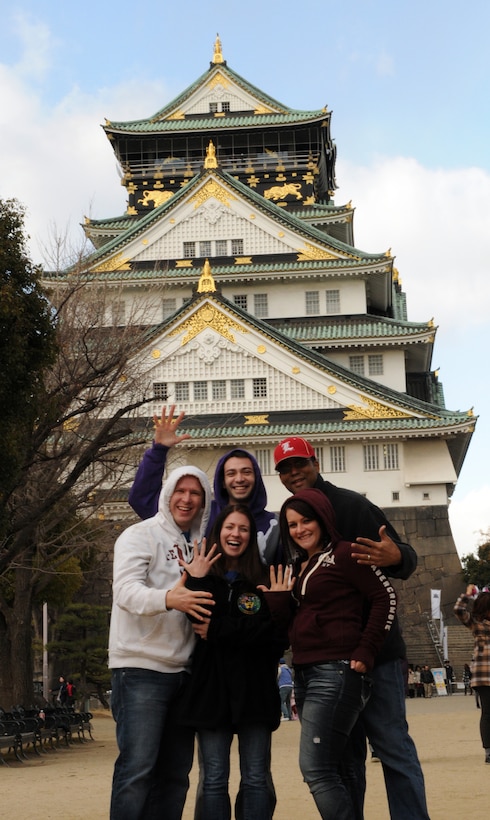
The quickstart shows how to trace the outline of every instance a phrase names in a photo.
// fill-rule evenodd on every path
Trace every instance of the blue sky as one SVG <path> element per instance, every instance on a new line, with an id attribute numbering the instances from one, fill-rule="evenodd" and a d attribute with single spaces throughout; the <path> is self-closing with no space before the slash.
<path id="1" fill-rule="evenodd" d="M 17 197 L 26 207 L 32 259 L 44 261 L 54 234 L 65 233 L 73 247 L 81 247 L 83 215 L 100 218 L 122 214 L 126 205 L 112 150 L 100 126 L 104 119 L 123 120 L 150 116 L 207 70 L 218 31 L 227 63 L 244 77 L 291 108 L 316 109 L 326 105 L 332 112 L 332 134 L 338 147 L 336 204 L 353 201 L 356 246 L 372 253 L 392 249 L 407 297 L 410 321 L 433 319 L 439 329 L 432 366 L 439 368 L 448 408 L 466 410 L 472 406 L 479 420 L 449 511 L 459 554 L 473 551 L 490 525 L 490 479 L 488 461 L 490 446 L 489 394 L 486 357 L 490 328 L 490 58 L 489 54 L 490 4 L 485 0 L 473 0 L 470 14 L 456 1 L 353 0 L 345 5 L 331 0 L 272 3 L 263 0 L 177 3 L 85 0 L 82 5 L 52 0 L 13 2 L 3 9 L 0 41 L 0 198 Z"/>

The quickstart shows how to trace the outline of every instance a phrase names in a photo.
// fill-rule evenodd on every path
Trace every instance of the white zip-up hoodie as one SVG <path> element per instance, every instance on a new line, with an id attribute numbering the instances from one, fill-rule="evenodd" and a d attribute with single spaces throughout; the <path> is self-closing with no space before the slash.
<path id="1" fill-rule="evenodd" d="M 178 672 L 188 668 L 195 643 L 195 636 L 188 618 L 183 612 L 166 609 L 166 594 L 179 580 L 183 571 L 179 564 L 180 556 L 187 562 L 191 559 L 194 540 L 201 542 L 208 521 L 211 502 L 211 487 L 204 472 L 194 466 L 183 466 L 171 472 L 161 491 L 158 514 L 127 528 L 117 539 L 114 550 L 113 599 L 109 641 L 109 668 L 134 667 L 163 672 Z M 191 529 L 189 543 L 176 524 L 170 512 L 169 503 L 178 481 L 188 475 L 196 476 L 203 488 L 205 497 L 202 512 L 194 521 Z"/>

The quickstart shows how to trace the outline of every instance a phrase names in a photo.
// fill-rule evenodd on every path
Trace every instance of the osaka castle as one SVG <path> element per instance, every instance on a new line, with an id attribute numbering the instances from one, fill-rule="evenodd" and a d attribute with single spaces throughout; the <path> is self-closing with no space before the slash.
<path id="1" fill-rule="evenodd" d="M 103 127 L 113 149 L 127 193 L 127 212 L 109 219 L 87 219 L 83 229 L 96 250 L 83 260 L 86 274 L 114 288 L 113 314 L 107 321 L 123 325 L 137 299 L 146 297 L 147 344 L 138 354 L 153 401 L 139 411 L 148 426 L 150 445 L 152 416 L 171 403 L 187 415 L 179 430 L 192 436 L 170 451 L 169 466 L 190 462 L 206 470 L 212 480 L 217 460 L 231 448 L 242 447 L 257 457 L 268 493 L 268 510 L 278 511 L 287 493 L 274 469 L 273 452 L 278 442 L 291 434 L 306 438 L 315 449 L 325 479 L 363 494 L 383 509 L 403 539 L 415 547 L 419 561 L 415 575 L 399 585 L 401 620 L 413 662 L 426 662 L 417 652 L 427 638 L 431 588 L 441 589 L 443 610 L 448 617 L 461 586 L 461 568 L 448 521 L 448 506 L 476 424 L 473 413 L 447 410 L 439 377 L 431 366 L 436 327 L 431 320 L 408 321 L 406 297 L 390 250 L 368 253 L 355 246 L 354 210 L 350 203 L 336 203 L 336 147 L 331 134 L 332 116 L 327 107 L 306 111 L 289 108 L 243 78 L 228 65 L 218 36 L 208 69 L 175 99 L 145 119 L 124 122 L 106 121 Z M 128 475 L 128 489 L 135 474 Z"/>

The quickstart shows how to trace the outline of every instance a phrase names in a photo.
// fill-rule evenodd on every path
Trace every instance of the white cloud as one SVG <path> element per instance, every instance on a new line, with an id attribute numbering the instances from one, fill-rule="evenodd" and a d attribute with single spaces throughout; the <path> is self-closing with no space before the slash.
<path id="1" fill-rule="evenodd" d="M 485 536 L 490 530 L 490 485 L 486 485 L 471 491 L 461 498 L 452 500 L 449 509 L 449 517 L 454 538 L 460 556 L 476 552 L 479 544 L 483 542 Z"/>
<path id="2" fill-rule="evenodd" d="M 39 21 L 34 22 L 30 17 L 20 12 L 13 14 L 13 23 L 14 33 L 19 39 L 22 52 L 20 60 L 16 64 L 16 72 L 21 76 L 28 77 L 37 82 L 41 81 L 48 71 L 51 63 L 51 54 L 54 44 L 49 26 Z"/>

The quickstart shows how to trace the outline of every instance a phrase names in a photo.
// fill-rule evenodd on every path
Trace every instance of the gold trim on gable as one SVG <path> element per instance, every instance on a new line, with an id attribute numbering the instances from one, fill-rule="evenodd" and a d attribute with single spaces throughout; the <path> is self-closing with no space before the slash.
<path id="1" fill-rule="evenodd" d="M 337 259 L 338 257 L 328 251 L 325 250 L 312 245 L 310 243 L 306 243 L 303 249 L 299 248 L 297 249 L 298 255 L 298 261 L 306 261 L 318 259 Z"/>
<path id="2" fill-rule="evenodd" d="M 92 269 L 95 272 L 110 272 L 120 270 L 130 270 L 130 262 L 129 258 L 125 258 L 121 253 L 111 258 Z"/>
<path id="3" fill-rule="evenodd" d="M 194 208 L 197 209 L 209 199 L 214 198 L 216 199 L 227 207 L 230 207 L 230 200 L 235 201 L 236 197 L 233 196 L 227 191 L 219 183 L 212 179 L 211 179 L 193 196 L 192 196 L 190 201 L 194 201 Z"/>
<path id="4" fill-rule="evenodd" d="M 218 84 L 222 86 L 227 89 L 230 84 L 229 80 L 220 71 L 215 74 L 213 78 L 211 78 L 207 84 L 207 89 L 214 89 Z"/>
<path id="5" fill-rule="evenodd" d="M 183 332 L 185 333 L 181 341 L 182 346 L 188 343 L 204 329 L 209 328 L 213 329 L 225 338 L 235 344 L 235 338 L 231 330 L 239 331 L 243 333 L 248 333 L 247 329 L 224 314 L 214 306 L 208 303 L 199 308 L 191 317 L 181 323 L 170 333 L 170 337 L 176 336 Z"/>
<path id="6" fill-rule="evenodd" d="M 185 114 L 182 110 L 178 109 L 167 117 L 167 120 L 184 120 L 185 118 Z"/>
<path id="7" fill-rule="evenodd" d="M 359 396 L 364 405 L 349 405 L 344 412 L 344 419 L 348 420 L 352 420 L 368 418 L 372 419 L 383 418 L 411 418 L 410 414 L 387 406 L 365 396 Z"/>

